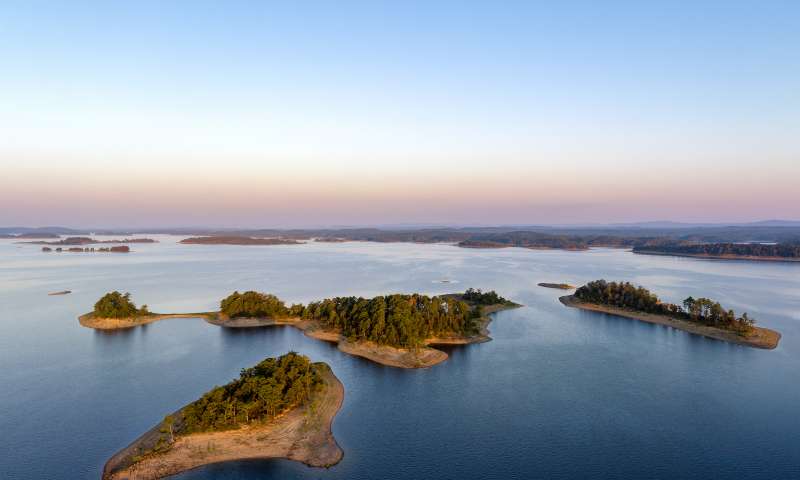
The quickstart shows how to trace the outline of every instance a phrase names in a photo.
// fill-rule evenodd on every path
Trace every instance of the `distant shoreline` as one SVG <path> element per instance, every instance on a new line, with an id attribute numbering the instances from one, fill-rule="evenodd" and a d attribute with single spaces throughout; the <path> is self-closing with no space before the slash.
<path id="1" fill-rule="evenodd" d="M 332 421 L 343 405 L 344 387 L 328 365 L 322 364 L 326 369 L 321 375 L 325 385 L 324 389 L 313 396 L 311 404 L 295 408 L 263 425 L 244 426 L 237 429 L 179 435 L 169 449 L 161 453 L 144 454 L 141 459 L 136 456 L 150 450 L 155 438 L 161 436 L 160 423 L 115 454 L 105 463 L 102 480 L 121 480 L 134 478 L 138 480 L 155 480 L 187 471 L 209 464 L 248 459 L 283 458 L 300 462 L 313 467 L 329 467 L 341 461 L 343 454 L 332 433 Z M 179 418 L 183 409 L 172 415 Z"/>
<path id="2" fill-rule="evenodd" d="M 478 333 L 470 336 L 436 337 L 426 339 L 424 347 L 414 349 L 393 347 L 368 341 L 351 342 L 344 338 L 339 331 L 323 328 L 318 322 L 295 317 L 283 318 L 228 318 L 217 312 L 206 312 L 163 314 L 153 314 L 136 317 L 119 319 L 95 317 L 93 313 L 87 313 L 79 317 L 79 322 L 83 327 L 106 331 L 127 329 L 168 319 L 185 318 L 201 318 L 210 324 L 226 328 L 253 328 L 273 326 L 290 326 L 303 331 L 306 336 L 319 340 L 336 343 L 339 350 L 350 355 L 359 356 L 383 365 L 409 369 L 430 367 L 447 360 L 448 354 L 431 346 L 436 345 L 463 345 L 490 341 L 488 326 L 492 320 L 490 315 L 498 311 L 521 307 L 517 304 L 511 303 L 485 306 L 479 306 L 481 316 L 478 320 Z"/>
<path id="3" fill-rule="evenodd" d="M 217 245 L 239 245 L 248 246 L 271 245 L 298 245 L 304 243 L 293 239 L 279 238 L 257 238 L 245 236 L 204 236 L 202 237 L 192 237 L 181 240 L 177 243 L 184 244 Z"/>
<path id="4" fill-rule="evenodd" d="M 753 327 L 754 333 L 745 337 L 735 332 L 671 317 L 667 315 L 663 315 L 640 312 L 599 304 L 583 302 L 573 295 L 569 295 L 558 298 L 566 306 L 585 310 L 619 316 L 644 322 L 654 324 L 664 325 L 693 334 L 744 346 L 763 349 L 775 349 L 778 345 L 781 335 L 778 331 L 760 327 Z"/>
<path id="5" fill-rule="evenodd" d="M 728 255 L 693 254 L 689 253 L 679 253 L 650 250 L 630 250 L 635 254 L 680 257 L 716 260 L 732 260 L 755 261 L 777 262 L 800 263 L 800 258 L 788 257 L 760 256 Z"/>

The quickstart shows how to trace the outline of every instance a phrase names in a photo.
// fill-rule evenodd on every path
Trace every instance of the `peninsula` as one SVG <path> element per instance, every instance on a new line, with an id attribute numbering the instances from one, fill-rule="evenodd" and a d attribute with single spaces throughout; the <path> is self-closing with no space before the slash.
<path id="1" fill-rule="evenodd" d="M 615 315 L 650 323 L 668 326 L 694 334 L 745 346 L 766 349 L 776 349 L 781 337 L 780 333 L 770 329 L 755 326 L 755 321 L 747 313 L 737 316 L 733 310 L 726 310 L 717 302 L 704 298 L 695 299 L 691 297 L 684 300 L 682 305 L 661 302 L 656 295 L 644 288 L 635 286 L 627 282 L 607 282 L 603 280 L 597 280 L 578 288 L 574 294 L 560 297 L 560 301 L 565 305 L 585 310 Z"/>
<path id="2" fill-rule="evenodd" d="M 244 236 L 206 236 L 202 237 L 194 237 L 183 239 L 178 243 L 185 244 L 220 245 L 294 245 L 303 243 L 294 239 L 280 238 L 256 238 Z"/>
<path id="3" fill-rule="evenodd" d="M 251 368 L 243 369 L 239 378 L 221 387 L 216 387 L 197 400 L 173 413 L 108 460 L 103 469 L 103 480 L 121 480 L 126 479 L 149 480 L 170 476 L 207 464 L 246 459 L 285 458 L 316 467 L 329 467 L 339 462 L 344 454 L 330 431 L 332 422 L 343 402 L 344 388 L 326 363 L 313 363 L 305 356 L 290 352 L 278 358 L 268 358 Z"/>
<path id="4" fill-rule="evenodd" d="M 103 330 L 129 328 L 169 318 L 202 318 L 214 325 L 230 328 L 240 328 L 288 325 L 300 329 L 309 337 L 336 343 L 341 351 L 386 365 L 403 368 L 425 368 L 439 363 L 449 358 L 446 353 L 432 347 L 436 345 L 459 345 L 489 341 L 488 328 L 491 313 L 520 306 L 501 297 L 494 292 L 469 289 L 465 293 L 436 296 L 394 294 L 367 299 L 359 297 L 335 297 L 306 305 L 295 304 L 288 307 L 274 295 L 251 291 L 231 294 L 220 302 L 220 312 L 160 314 L 150 312 L 147 307 L 137 308 L 127 293 L 113 292 L 107 294 L 96 303 L 94 311 L 80 316 L 79 321 L 85 327 Z"/>

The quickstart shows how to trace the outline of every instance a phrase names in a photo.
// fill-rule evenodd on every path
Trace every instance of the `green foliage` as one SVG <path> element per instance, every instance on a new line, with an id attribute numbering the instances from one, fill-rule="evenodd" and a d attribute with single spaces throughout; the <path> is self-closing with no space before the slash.
<path id="1" fill-rule="evenodd" d="M 131 318 L 144 315 L 148 315 L 150 313 L 145 305 L 139 310 L 130 299 L 130 293 L 123 294 L 117 291 L 113 291 L 104 295 L 101 299 L 97 301 L 94 307 L 94 315 L 103 318 Z"/>
<path id="2" fill-rule="evenodd" d="M 277 358 L 267 358 L 254 367 L 241 370 L 240 377 L 224 386 L 216 387 L 188 406 L 183 411 L 182 433 L 230 429 L 245 424 L 268 420 L 292 408 L 302 405 L 322 383 L 319 366 L 311 363 L 308 357 L 292 352 Z"/>
<path id="3" fill-rule="evenodd" d="M 253 291 L 248 291 L 241 294 L 237 291 L 221 301 L 221 312 L 226 315 L 232 318 L 237 317 L 259 317 L 280 318 L 289 316 L 289 311 L 283 302 L 274 295 L 261 293 Z"/>
<path id="4" fill-rule="evenodd" d="M 475 314 L 467 303 L 447 297 L 418 295 L 397 295 L 380 296 L 369 299 L 358 297 L 338 297 L 309 304 L 302 314 L 304 318 L 318 320 L 324 327 L 341 330 L 344 336 L 351 340 L 367 340 L 396 347 L 420 347 L 426 338 L 447 334 L 465 334 L 473 332 Z"/>
<path id="5" fill-rule="evenodd" d="M 494 291 L 483 292 L 479 289 L 468 288 L 462 296 L 463 299 L 469 302 L 479 305 L 485 305 L 506 304 L 510 303 L 508 300 L 500 296 Z"/>
<path id="6" fill-rule="evenodd" d="M 756 322 L 745 313 L 738 318 L 733 310 L 725 310 L 718 302 L 705 298 L 695 299 L 691 297 L 684 300 L 682 306 L 669 303 L 664 303 L 654 294 L 642 287 L 638 287 L 626 282 L 607 282 L 603 280 L 598 280 L 589 283 L 577 289 L 574 296 L 585 302 L 601 304 L 643 312 L 669 315 L 694 322 L 734 331 L 743 334 L 749 334 Z"/>

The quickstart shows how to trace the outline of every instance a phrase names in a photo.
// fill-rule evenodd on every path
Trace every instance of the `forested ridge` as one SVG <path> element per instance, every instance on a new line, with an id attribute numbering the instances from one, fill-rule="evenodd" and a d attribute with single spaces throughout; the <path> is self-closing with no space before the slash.
<path id="1" fill-rule="evenodd" d="M 580 300 L 591 303 L 600 304 L 642 312 L 667 315 L 714 327 L 735 331 L 741 334 L 747 334 L 751 332 L 755 322 L 746 312 L 738 317 L 733 310 L 727 310 L 718 302 L 705 298 L 698 298 L 688 297 L 679 305 L 662 302 L 657 296 L 641 286 L 635 286 L 628 282 L 607 282 L 603 280 L 595 280 L 577 289 L 574 295 Z"/>
<path id="2" fill-rule="evenodd" d="M 634 253 L 668 253 L 680 255 L 736 256 L 755 257 L 771 257 L 793 259 L 800 259 L 800 243 L 783 243 L 773 244 L 751 243 L 705 243 L 660 241 L 662 242 L 649 242 L 633 248 Z"/>

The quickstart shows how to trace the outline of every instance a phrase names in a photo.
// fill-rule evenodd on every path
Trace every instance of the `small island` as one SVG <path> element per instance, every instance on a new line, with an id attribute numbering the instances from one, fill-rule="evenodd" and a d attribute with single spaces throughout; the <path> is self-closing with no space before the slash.
<path id="1" fill-rule="evenodd" d="M 101 247 L 97 248 L 93 247 L 70 247 L 65 250 L 63 248 L 59 247 L 55 249 L 56 252 L 89 253 L 99 252 L 100 253 L 130 253 L 130 247 L 126 245 L 117 245 L 119 246 L 105 247 Z M 42 252 L 48 253 L 54 250 L 50 247 L 42 247 Z"/>
<path id="2" fill-rule="evenodd" d="M 161 314 L 149 312 L 145 305 L 138 310 L 128 294 L 113 291 L 98 301 L 93 312 L 80 316 L 79 320 L 82 326 L 102 330 L 129 328 L 169 318 L 202 318 L 214 325 L 229 328 L 244 328 L 286 325 L 301 329 L 308 337 L 336 343 L 341 351 L 390 366 L 404 368 L 421 368 L 433 366 L 447 359 L 447 353 L 432 347 L 436 345 L 461 345 L 489 341 L 488 328 L 491 313 L 520 306 L 501 297 L 494 292 L 469 289 L 465 293 L 436 296 L 395 294 L 367 299 L 360 297 L 335 297 L 306 305 L 295 304 L 288 307 L 277 296 L 253 291 L 234 292 L 220 302 L 220 312 Z"/>
<path id="3" fill-rule="evenodd" d="M 83 326 L 99 330 L 110 330 L 130 328 L 169 318 L 203 318 L 209 314 L 207 313 L 163 314 L 149 312 L 147 304 L 138 309 L 131 299 L 131 294 L 114 291 L 105 295 L 95 303 L 94 310 L 79 317 L 79 323 Z"/>
<path id="4" fill-rule="evenodd" d="M 121 480 L 125 479 L 152 480 L 174 475 L 207 464 L 246 459 L 285 458 L 316 467 L 329 467 L 339 462 L 344 455 L 331 432 L 332 421 L 343 403 L 344 387 L 326 363 L 313 363 L 305 356 L 290 352 L 278 358 L 268 358 L 251 368 L 242 369 L 240 377 L 221 387 L 215 387 L 197 400 L 168 415 L 158 424 L 108 460 L 103 469 L 103 480 Z"/>
<path id="5" fill-rule="evenodd" d="M 781 337 L 780 333 L 770 329 L 755 326 L 755 320 L 744 313 L 740 317 L 732 310 L 726 310 L 718 302 L 705 298 L 696 298 L 690 297 L 684 300 L 682 305 L 664 303 L 654 294 L 642 287 L 633 285 L 627 282 L 607 282 L 603 280 L 597 280 L 578 288 L 574 294 L 559 298 L 564 305 L 585 310 L 615 315 L 650 323 L 668 326 L 694 334 L 745 346 L 766 349 L 776 349 Z"/>
<path id="6" fill-rule="evenodd" d="M 178 243 L 185 244 L 218 245 L 296 245 L 304 243 L 294 239 L 282 238 L 257 238 L 245 236 L 206 236 L 202 237 L 194 237 L 183 239 Z"/>
<path id="7" fill-rule="evenodd" d="M 66 246 L 80 246 L 100 244 L 143 244 L 156 243 L 156 240 L 148 238 L 130 238 L 106 240 L 99 240 L 88 237 L 69 237 L 67 238 L 55 241 L 40 241 L 20 242 L 23 243 L 43 245 Z"/>
<path id="8" fill-rule="evenodd" d="M 565 290 L 569 290 L 577 288 L 569 284 L 563 283 L 551 283 L 541 282 L 543 283 L 538 283 L 538 286 L 546 288 L 558 289 Z"/>

